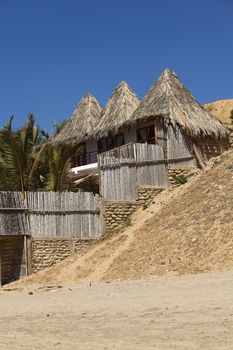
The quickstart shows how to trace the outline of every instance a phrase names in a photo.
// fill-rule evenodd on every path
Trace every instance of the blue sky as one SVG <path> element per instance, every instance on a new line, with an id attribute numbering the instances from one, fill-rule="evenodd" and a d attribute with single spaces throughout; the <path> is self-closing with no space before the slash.
<path id="1" fill-rule="evenodd" d="M 233 0 L 75 0 L 0 0 L 0 125 L 1 127 L 11 114 L 15 114 L 15 127 L 23 124 L 29 112 L 33 112 L 42 128 L 52 130 L 53 120 L 60 121 L 70 116 L 76 105 L 85 93 L 92 92 L 103 106 L 120 80 L 126 80 L 140 97 L 144 96 L 153 82 L 167 66 L 176 72 L 181 80 L 201 103 L 227 98 L 233 98 Z"/>

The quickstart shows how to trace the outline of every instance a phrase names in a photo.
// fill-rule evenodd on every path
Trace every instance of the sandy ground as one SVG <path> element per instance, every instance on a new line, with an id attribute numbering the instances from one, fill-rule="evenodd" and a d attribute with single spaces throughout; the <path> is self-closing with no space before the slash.
<path id="1" fill-rule="evenodd" d="M 191 275 L 180 277 L 157 277 L 152 280 L 115 282 L 111 283 L 62 285 L 63 288 L 33 287 L 21 293 L 0 291 L 0 350 L 29 349 L 60 349 L 64 350 L 71 349 L 87 350 L 92 349 L 152 349 L 156 350 L 177 349 L 191 350 L 196 349 L 232 349 L 233 339 L 233 272 L 216 272 L 207 274 Z"/>

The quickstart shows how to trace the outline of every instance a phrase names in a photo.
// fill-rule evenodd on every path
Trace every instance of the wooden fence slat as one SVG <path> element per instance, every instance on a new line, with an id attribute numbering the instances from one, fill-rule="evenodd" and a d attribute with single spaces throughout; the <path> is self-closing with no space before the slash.
<path id="1" fill-rule="evenodd" d="M 35 237 L 58 237 L 60 236 L 69 238 L 95 238 L 101 234 L 100 203 L 100 197 L 91 193 L 85 192 L 79 192 L 75 193 L 69 192 L 58 193 L 52 192 L 27 192 L 27 202 L 24 201 L 21 193 L 17 192 L 0 192 L 0 235 L 25 235 L 29 234 Z"/>
<path id="2" fill-rule="evenodd" d="M 135 201 L 137 197 L 138 186 L 148 186 L 160 188 L 165 188 L 168 184 L 168 176 L 167 165 L 163 155 L 163 151 L 161 146 L 146 144 L 128 144 L 103 153 L 98 156 L 98 160 L 100 179 L 100 193 L 103 199 L 113 201 Z"/>

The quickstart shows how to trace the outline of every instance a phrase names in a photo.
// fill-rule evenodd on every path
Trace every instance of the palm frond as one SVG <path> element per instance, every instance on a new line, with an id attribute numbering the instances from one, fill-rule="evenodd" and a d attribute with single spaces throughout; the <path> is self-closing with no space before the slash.
<path id="1" fill-rule="evenodd" d="M 6 175 L 9 180 L 11 184 L 11 188 L 14 190 L 19 190 L 25 192 L 27 179 L 25 177 L 25 168 L 26 168 L 24 152 L 23 145 L 20 138 L 13 131 L 3 130 L 0 137 L 1 141 L 1 145 L 0 149 L 1 153 L 1 158 L 4 164 L 5 170 Z"/>
<path id="2" fill-rule="evenodd" d="M 9 131 L 12 131 L 12 125 L 14 116 L 12 114 L 4 126 L 4 130 L 5 129 Z"/>

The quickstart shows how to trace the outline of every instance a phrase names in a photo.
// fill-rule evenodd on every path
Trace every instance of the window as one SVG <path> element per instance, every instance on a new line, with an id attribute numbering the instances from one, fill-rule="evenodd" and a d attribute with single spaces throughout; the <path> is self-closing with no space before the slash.
<path id="1" fill-rule="evenodd" d="M 137 132 L 137 142 L 142 143 L 148 142 L 147 141 L 147 135 L 146 128 L 141 128 L 143 129 L 138 129 Z"/>
<path id="2" fill-rule="evenodd" d="M 74 154 L 72 158 L 72 167 L 76 167 L 78 166 L 85 165 L 86 163 L 86 145 L 87 144 L 83 143 L 74 148 Z"/>
<path id="3" fill-rule="evenodd" d="M 121 146 L 125 144 L 124 135 L 122 132 L 121 134 L 117 134 L 115 137 L 111 136 L 109 136 L 106 138 L 105 139 L 103 138 L 98 141 L 98 153 L 101 153 L 114 148 L 117 147 Z"/>
<path id="4" fill-rule="evenodd" d="M 106 142 L 107 150 L 109 150 L 115 147 L 114 141 L 114 137 L 110 135 L 110 137 L 109 135 L 106 139 Z"/>
<path id="5" fill-rule="evenodd" d="M 124 143 L 124 134 L 122 133 L 115 136 L 115 147 L 118 147 L 124 145 L 125 141 Z"/>
<path id="6" fill-rule="evenodd" d="M 107 149 L 106 144 L 106 140 L 104 139 L 100 139 L 98 142 L 98 153 L 101 153 L 106 151 Z"/>
<path id="7" fill-rule="evenodd" d="M 155 130 L 155 126 L 154 125 L 146 127 L 137 129 L 137 142 L 142 143 L 156 144 L 157 143 Z"/>

